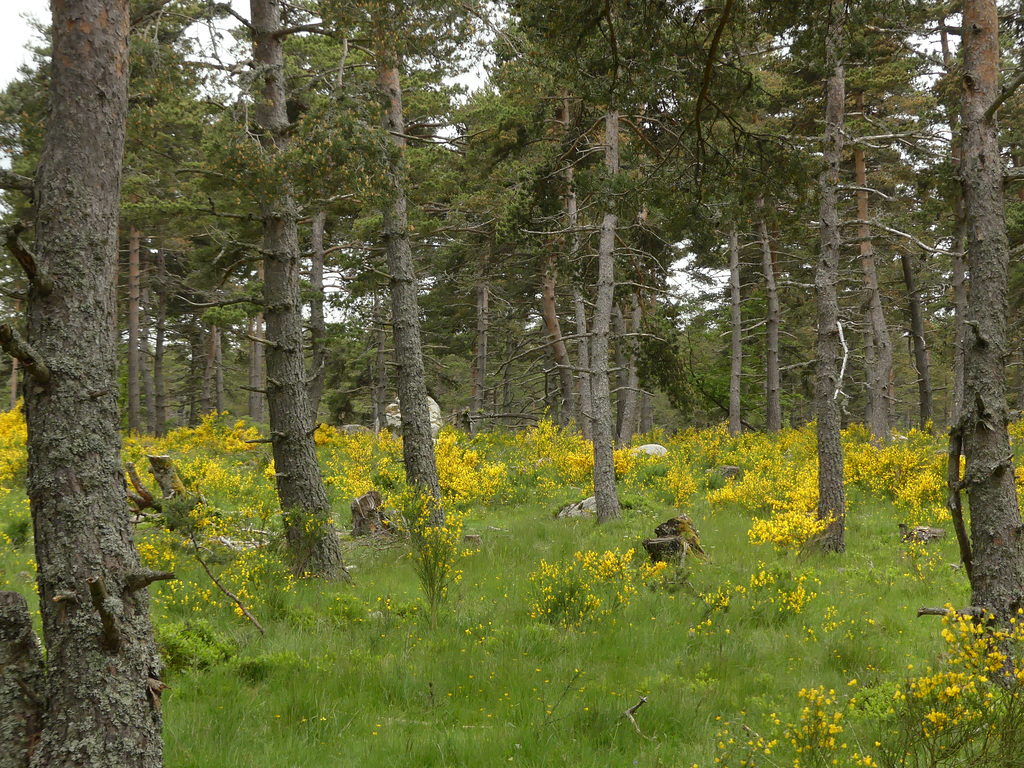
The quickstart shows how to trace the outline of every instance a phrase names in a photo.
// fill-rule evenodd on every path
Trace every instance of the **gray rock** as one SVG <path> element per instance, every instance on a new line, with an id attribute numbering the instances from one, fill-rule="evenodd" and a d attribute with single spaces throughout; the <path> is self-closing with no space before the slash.
<path id="1" fill-rule="evenodd" d="M 436 440 L 443 425 L 443 419 L 439 405 L 429 395 L 427 398 L 432 438 Z M 399 402 L 393 402 L 387 406 L 385 413 L 386 425 L 394 434 L 401 434 L 401 412 Z"/>
<path id="2" fill-rule="evenodd" d="M 596 512 L 596 498 L 592 496 L 576 503 L 563 506 L 555 515 L 555 519 L 589 518 L 594 517 Z"/>
<path id="3" fill-rule="evenodd" d="M 668 450 L 665 446 L 658 444 L 646 444 L 633 448 L 634 452 L 641 452 L 649 456 L 664 456 L 668 454 Z"/>

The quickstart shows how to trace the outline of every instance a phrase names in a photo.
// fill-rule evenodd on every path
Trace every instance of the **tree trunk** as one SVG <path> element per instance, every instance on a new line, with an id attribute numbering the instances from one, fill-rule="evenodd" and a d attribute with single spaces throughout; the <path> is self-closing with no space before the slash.
<path id="1" fill-rule="evenodd" d="M 211 325 L 208 332 L 208 341 L 206 348 L 203 379 L 202 380 L 201 410 L 204 415 L 211 413 L 214 409 L 213 392 L 216 367 L 217 352 L 219 344 L 219 333 L 216 325 Z"/>
<path id="2" fill-rule="evenodd" d="M 759 238 L 761 243 L 762 267 L 766 290 L 766 359 L 765 364 L 766 382 L 765 386 L 766 398 L 766 429 L 770 432 L 778 432 L 782 429 L 781 392 L 779 357 L 780 306 L 777 288 L 776 266 L 769 236 L 767 224 L 762 213 L 758 220 Z M 758 199 L 758 208 L 762 211 L 764 206 L 763 199 Z"/>
<path id="3" fill-rule="evenodd" d="M 592 379 L 590 367 L 590 338 L 588 329 L 586 304 L 582 291 L 579 286 L 573 285 L 573 291 L 575 314 L 575 327 L 577 338 L 576 350 L 579 373 L 578 381 L 579 393 L 578 397 L 579 407 L 579 425 L 583 438 L 591 441 L 593 434 L 593 400 Z"/>
<path id="4" fill-rule="evenodd" d="M 591 439 L 591 416 L 592 402 L 589 367 L 589 340 L 587 334 L 586 310 L 581 290 L 574 280 L 572 287 L 575 317 L 577 365 L 578 369 L 574 383 L 573 418 L 585 439 Z M 575 265 L 580 254 L 580 241 L 577 198 L 574 177 L 574 165 L 572 157 L 567 157 L 563 170 L 566 223 L 569 263 Z M 569 93 L 563 90 L 556 118 L 567 134 L 571 119 Z"/>
<path id="5" fill-rule="evenodd" d="M 249 343 L 248 392 L 248 413 L 251 419 L 257 422 L 262 422 L 265 417 L 265 394 L 266 382 L 264 368 L 264 352 L 263 343 L 255 339 L 263 339 L 265 333 L 264 320 L 264 314 L 261 309 L 252 320 Z M 262 260 L 257 266 L 257 278 L 264 283 L 265 272 Z"/>
<path id="6" fill-rule="evenodd" d="M 486 396 L 487 355 L 489 328 L 489 287 L 487 277 L 487 251 L 483 248 L 477 264 L 476 289 L 476 330 L 474 360 L 472 372 L 470 416 L 470 430 L 473 435 L 478 433 Z"/>
<path id="7" fill-rule="evenodd" d="M 558 404 L 559 423 L 563 426 L 568 426 L 572 419 L 573 387 L 573 377 L 571 365 L 561 329 L 556 306 L 557 263 L 555 254 L 553 250 L 548 254 L 542 285 L 542 313 L 549 340 L 550 347 L 558 375 Z"/>
<path id="8" fill-rule="evenodd" d="M 951 280 L 955 321 L 954 354 L 954 378 L 952 402 L 949 419 L 950 428 L 955 427 L 963 408 L 964 376 L 964 354 L 966 334 L 967 290 L 967 268 L 965 254 L 967 235 L 966 217 L 962 188 L 958 188 L 953 196 L 954 230 L 951 258 Z M 961 166 L 961 141 L 956 110 L 951 108 L 949 126 L 952 138 L 951 161 L 959 170 Z M 939 21 L 940 40 L 944 67 L 948 75 L 957 66 L 950 49 L 944 15 Z"/>
<path id="9" fill-rule="evenodd" d="M 729 232 L 731 335 L 731 342 L 728 426 L 729 434 L 735 436 L 742 432 L 741 418 L 742 339 L 742 329 L 740 269 L 737 226 L 733 222 Z"/>
<path id="10" fill-rule="evenodd" d="M 153 376 L 154 392 L 155 427 L 154 432 L 157 436 L 163 436 L 166 432 L 167 411 L 165 378 L 164 373 L 164 351 L 166 331 L 167 287 L 167 279 L 165 257 L 163 251 L 157 251 L 156 259 L 157 279 L 157 303 L 156 334 L 154 346 Z"/>
<path id="11" fill-rule="evenodd" d="M 216 343 L 214 358 L 214 373 L 215 411 L 219 414 L 225 412 L 224 391 L 223 341 L 223 334 L 220 328 L 215 327 Z"/>
<path id="12" fill-rule="evenodd" d="M 374 430 L 376 435 L 386 424 L 386 410 L 388 403 L 388 386 L 387 363 L 386 335 L 384 311 L 384 303 L 379 291 L 375 290 L 373 294 L 373 343 L 375 351 L 372 366 L 372 387 Z"/>
<path id="13" fill-rule="evenodd" d="M 874 359 L 867 372 L 868 397 L 870 402 L 869 428 L 875 443 L 887 443 L 891 438 L 890 411 L 894 402 L 892 395 L 893 357 L 892 345 L 884 315 L 878 282 L 870 230 L 865 156 L 862 146 L 858 144 L 854 148 L 854 158 L 859 224 L 858 232 L 862 271 L 867 300 L 867 314 L 874 351 Z M 863 93 L 857 93 L 856 100 L 858 110 L 863 112 L 864 104 Z"/>
<path id="14" fill-rule="evenodd" d="M 651 393 L 643 389 L 641 393 L 640 417 L 639 430 L 641 434 L 648 434 L 653 428 L 653 409 Z"/>
<path id="15" fill-rule="evenodd" d="M 618 434 L 618 443 L 623 446 L 628 445 L 636 433 L 639 397 L 639 378 L 637 369 L 636 346 L 634 338 L 624 333 L 619 339 L 626 354 L 624 387 L 620 391 L 620 400 L 623 404 L 622 419 Z M 635 333 L 639 327 L 641 314 L 638 296 L 634 294 L 628 333 Z"/>
<path id="16" fill-rule="evenodd" d="M 618 443 L 618 436 L 622 433 L 625 405 L 625 395 L 628 385 L 628 367 L 624 348 L 626 343 L 627 333 L 625 321 L 621 306 L 616 304 L 613 310 L 613 349 L 615 388 L 613 393 L 615 397 L 615 417 L 614 434 Z"/>
<path id="17" fill-rule="evenodd" d="M 128 428 L 129 434 L 139 434 L 141 430 L 139 341 L 140 277 L 140 231 L 133 225 L 130 230 L 129 243 L 128 296 L 127 324 L 128 336 L 127 360 Z"/>
<path id="18" fill-rule="evenodd" d="M 837 202 L 837 192 L 843 149 L 842 129 L 844 112 L 845 80 L 842 56 L 845 49 L 845 31 L 844 6 L 841 0 L 832 0 L 829 26 L 826 36 L 826 59 L 829 78 L 826 85 L 825 128 L 823 143 L 824 168 L 819 179 L 820 196 L 821 252 L 815 273 L 815 286 L 817 305 L 817 345 L 815 399 L 817 426 L 819 477 L 818 517 L 828 523 L 819 541 L 826 551 L 841 552 L 845 551 L 845 493 L 843 483 L 843 455 L 841 439 L 841 417 L 836 396 L 839 388 L 840 348 L 837 284 L 839 269 L 841 234 Z"/>
<path id="19" fill-rule="evenodd" d="M 155 391 L 153 375 L 153 354 L 150 344 L 152 333 L 152 320 L 151 309 L 143 311 L 140 316 L 140 361 L 142 385 L 145 404 L 145 412 L 146 432 L 151 435 L 156 434 L 156 424 Z M 151 308 L 151 297 L 152 293 L 149 278 L 143 285 L 141 300 L 143 308 Z"/>
<path id="20" fill-rule="evenodd" d="M 417 284 L 409 235 L 405 186 L 405 131 L 398 63 L 394 52 L 381 49 L 378 54 L 377 75 L 384 108 L 384 128 L 387 134 L 387 157 L 388 200 L 383 211 L 383 234 L 390 278 L 395 354 L 398 377 L 398 392 L 401 409 L 404 462 L 408 483 L 421 488 L 433 501 L 431 524 L 444 525 L 444 516 L 429 417 L 420 332 Z"/>
<path id="21" fill-rule="evenodd" d="M 286 536 L 295 572 L 331 579 L 347 575 L 322 480 L 314 439 L 315 417 L 309 401 L 304 354 L 300 282 L 301 270 L 297 224 L 298 209 L 290 188 L 285 184 L 277 187 L 275 197 L 261 202 L 260 208 L 263 230 L 264 271 L 264 305 L 267 337 L 266 364 L 267 393 L 278 494 L 284 518 Z M 288 149 L 288 126 L 280 6 L 277 0 L 250 0 L 255 58 L 262 81 L 262 91 L 254 109 L 264 148 L 274 156 Z"/>
<path id="22" fill-rule="evenodd" d="M 51 92 L 49 116 L 36 181 L 36 253 L 40 270 L 52 278 L 52 291 L 31 287 L 28 300 L 28 342 L 50 370 L 47 382 L 37 378 L 26 382 L 26 417 L 28 432 L 28 493 L 34 521 L 39 607 L 47 652 L 42 734 L 32 758 L 32 766 L 88 768 L 103 766 L 157 767 L 163 763 L 159 698 L 161 661 L 153 637 L 146 590 L 132 582 L 141 568 L 127 511 L 119 426 L 117 285 L 119 190 L 127 108 L 129 7 L 127 0 L 83 0 L 53 3 Z"/>
<path id="23" fill-rule="evenodd" d="M 973 562 L 971 573 L 972 605 L 992 612 L 1003 622 L 1024 606 L 1024 543 L 1007 428 L 1008 412 L 1005 389 L 1005 361 L 1007 356 L 1008 274 L 1009 257 L 1003 194 L 1003 167 L 999 151 L 996 115 L 986 113 L 999 95 L 1000 55 L 996 0 L 965 0 L 963 7 L 963 84 L 961 115 L 963 149 L 961 170 L 968 237 L 967 241 L 971 282 L 966 321 L 965 370 L 963 411 L 955 428 L 962 436 L 966 466 L 962 485 L 967 489 L 970 507 Z"/>
<path id="24" fill-rule="evenodd" d="M 613 433 L 609 378 L 609 337 L 614 298 L 614 255 L 617 224 L 616 199 L 610 193 L 605 203 L 606 209 L 601 226 L 598 254 L 598 272 L 590 354 L 592 372 L 594 479 L 597 519 L 599 523 L 619 518 L 621 514 L 615 479 Z M 619 168 L 619 111 L 609 107 L 605 122 L 605 161 L 608 185 L 612 187 Z"/>
<path id="25" fill-rule="evenodd" d="M 41 649 L 34 631 L 26 599 L 19 593 L 12 591 L 0 591 L 0 748 L 0 768 L 28 768 L 35 743 L 39 737 L 42 724 L 41 703 L 45 694 L 46 673 Z"/>
<path id="26" fill-rule="evenodd" d="M 908 292 L 908 312 L 910 320 L 914 362 L 918 379 L 920 429 L 929 429 L 933 419 L 933 410 L 929 354 L 924 335 L 924 319 L 921 301 L 915 278 L 910 255 L 901 252 L 901 261 L 905 284 Z"/>
<path id="27" fill-rule="evenodd" d="M 309 392 L 310 406 L 316 419 L 324 387 L 327 354 L 326 337 L 326 325 L 324 311 L 324 249 L 323 240 L 326 223 L 326 212 L 320 211 L 313 217 L 311 233 L 310 284 L 311 295 L 310 306 L 310 323 L 312 358 L 312 368 L 309 379 Z"/>
<path id="28" fill-rule="evenodd" d="M 18 374 L 19 366 L 19 361 L 12 357 L 11 362 L 12 366 L 10 378 L 10 410 L 14 410 L 17 406 L 18 394 L 18 384 L 19 378 Z M 21 299 L 15 299 L 14 318 L 21 316 Z"/>

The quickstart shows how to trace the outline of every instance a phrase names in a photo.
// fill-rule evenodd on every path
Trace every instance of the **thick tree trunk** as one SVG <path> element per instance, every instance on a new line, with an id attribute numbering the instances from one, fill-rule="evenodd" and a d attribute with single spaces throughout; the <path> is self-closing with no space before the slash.
<path id="1" fill-rule="evenodd" d="M 918 379 L 920 429 L 928 429 L 933 419 L 933 410 L 929 354 L 924 335 L 924 318 L 920 296 L 916 284 L 911 258 L 907 253 L 901 253 L 901 264 L 908 295 L 908 310 L 913 350 L 914 363 Z"/>
<path id="2" fill-rule="evenodd" d="M 377 75 L 384 108 L 384 127 L 387 137 L 389 199 L 383 211 L 383 234 L 390 278 L 395 354 L 398 377 L 398 392 L 401 410 L 404 461 L 408 483 L 420 487 L 433 501 L 432 524 L 444 525 L 444 517 L 430 423 L 421 343 L 416 279 L 409 233 L 405 184 L 405 131 L 398 63 L 392 51 L 378 51 Z"/>
<path id="3" fill-rule="evenodd" d="M 843 454 L 841 440 L 841 417 L 836 396 L 839 388 L 840 346 L 837 288 L 841 239 L 837 200 L 837 192 L 843 148 L 842 126 L 844 113 L 845 79 L 842 57 L 845 46 L 844 4 L 840 0 L 832 0 L 830 24 L 826 37 L 826 58 L 829 77 L 826 85 L 825 128 L 823 143 L 824 168 L 819 178 L 821 235 L 821 252 L 815 272 L 815 285 L 817 305 L 817 345 L 815 399 L 817 426 L 819 477 L 818 517 L 828 523 L 819 543 L 825 551 L 841 552 L 845 551 L 845 494 L 843 482 Z"/>
<path id="4" fill-rule="evenodd" d="M 470 430 L 473 435 L 478 434 L 486 396 L 487 356 L 489 328 L 489 287 L 487 277 L 487 251 L 483 249 L 478 260 L 476 280 L 476 327 L 474 361 L 472 372 L 470 416 Z"/>
<path id="5" fill-rule="evenodd" d="M 728 426 L 729 434 L 735 436 L 742 432 L 741 415 L 742 340 L 742 328 L 740 268 L 738 237 L 737 227 L 735 223 L 730 227 L 729 236 L 730 303 L 731 339 L 729 401 Z"/>
<path id="6" fill-rule="evenodd" d="M 593 418 L 594 483 L 598 523 L 619 518 L 621 514 L 615 479 L 613 431 L 609 378 L 609 338 L 614 299 L 614 252 L 618 217 L 616 213 L 617 200 L 609 193 L 600 231 L 598 255 L 598 272 L 590 351 Z M 613 186 L 619 165 L 619 111 L 609 107 L 605 122 L 605 163 L 609 186 Z"/>
<path id="7" fill-rule="evenodd" d="M 324 249 L 323 240 L 326 223 L 326 212 L 320 211 L 313 217 L 310 240 L 311 248 L 310 271 L 309 275 L 311 295 L 310 306 L 310 328 L 312 359 L 312 368 L 309 381 L 309 392 L 310 406 L 315 417 L 318 412 L 324 386 L 327 354 L 326 337 L 326 325 L 324 311 Z"/>
<path id="8" fill-rule="evenodd" d="M 28 768 L 35 743 L 39 737 L 42 725 L 42 710 L 40 706 L 45 694 L 46 673 L 41 649 L 33 628 L 27 602 L 21 594 L 13 591 L 0 591 L 0 768 Z"/>
<path id="9" fill-rule="evenodd" d="M 39 605 L 47 653 L 42 734 L 32 758 L 32 766 L 80 768 L 115 766 L 154 768 L 161 765 L 160 658 L 153 637 L 146 590 L 132 581 L 141 568 L 126 507 L 125 479 L 121 465 L 118 394 L 117 285 L 119 189 L 127 109 L 129 6 L 127 0 L 81 0 L 53 3 L 51 92 L 49 117 L 36 182 L 36 251 L 39 269 L 52 278 L 52 291 L 31 287 L 28 302 L 28 341 L 49 368 L 49 379 L 26 381 L 26 418 L 28 430 L 28 491 L 34 524 Z"/>
<path id="10" fill-rule="evenodd" d="M 995 0 L 965 0 L 963 7 L 963 90 L 961 108 L 963 147 L 961 174 L 964 194 L 971 282 L 966 321 L 965 370 L 963 413 L 954 429 L 962 435 L 966 467 L 962 485 L 967 489 L 971 514 L 973 565 L 971 573 L 972 605 L 992 612 L 1003 622 L 1024 606 L 1024 543 L 1007 428 L 1008 412 L 1005 389 L 1005 361 L 1007 356 L 1008 272 L 1009 255 L 1003 196 L 1003 167 L 1000 155 L 995 114 L 986 114 L 999 95 L 1000 57 L 997 5 Z"/>
<path id="11" fill-rule="evenodd" d="M 892 345 L 884 315 L 878 281 L 870 230 L 865 156 L 862 146 L 858 144 L 854 149 L 855 178 L 858 187 L 857 196 L 859 225 L 858 229 L 859 247 L 864 285 L 867 296 L 867 315 L 874 355 L 867 371 L 867 386 L 870 405 L 869 429 L 875 442 L 886 443 L 891 439 L 890 411 L 894 401 L 892 395 L 893 357 Z M 856 100 L 858 110 L 863 111 L 863 93 L 857 93 Z"/>
<path id="12" fill-rule="evenodd" d="M 156 259 L 157 279 L 157 303 L 156 334 L 154 346 L 153 374 L 155 419 L 154 424 L 154 435 L 163 436 L 166 432 L 167 411 L 166 394 L 166 386 L 164 372 L 164 351 L 166 331 L 167 289 L 167 279 L 165 257 L 163 251 L 157 251 Z"/>
<path id="13" fill-rule="evenodd" d="M 549 344 L 558 375 L 558 405 L 559 423 L 563 426 L 568 426 L 572 419 L 573 387 L 573 377 L 569 357 L 563 337 L 557 312 L 556 299 L 557 266 L 555 252 L 549 252 L 542 284 L 542 313 L 548 335 Z"/>
<path id="14" fill-rule="evenodd" d="M 300 287 L 301 268 L 297 224 L 299 210 L 289 187 L 278 187 L 276 197 L 261 202 L 260 215 L 263 224 L 264 292 L 268 347 L 266 354 L 267 395 L 278 495 L 284 516 L 285 532 L 295 572 L 331 579 L 347 575 L 321 476 L 314 439 L 315 420 L 306 383 Z M 265 148 L 274 155 L 287 149 L 288 124 L 281 29 L 281 10 L 278 0 L 251 0 L 254 55 L 264 85 L 254 111 Z"/>
<path id="15" fill-rule="evenodd" d="M 141 234 L 137 227 L 131 226 L 129 238 L 128 291 L 127 326 L 128 332 L 127 367 L 128 430 L 130 434 L 139 434 L 141 430 L 139 330 L 140 298 L 140 246 Z"/>

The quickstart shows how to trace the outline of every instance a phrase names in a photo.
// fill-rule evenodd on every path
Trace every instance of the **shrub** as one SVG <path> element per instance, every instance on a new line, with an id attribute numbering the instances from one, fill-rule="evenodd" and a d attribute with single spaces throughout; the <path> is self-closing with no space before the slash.
<path id="1" fill-rule="evenodd" d="M 188 620 L 164 625 L 158 627 L 158 643 L 166 668 L 170 671 L 179 671 L 187 669 L 205 669 L 219 663 L 227 662 L 234 654 L 234 647 L 224 636 L 217 632 L 205 620 Z"/>

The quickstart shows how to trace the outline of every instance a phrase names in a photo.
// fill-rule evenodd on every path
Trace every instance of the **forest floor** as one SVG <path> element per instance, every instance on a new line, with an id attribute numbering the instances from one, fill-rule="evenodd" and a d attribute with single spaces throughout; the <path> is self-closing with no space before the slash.
<path id="1" fill-rule="evenodd" d="M 146 453 L 168 453 L 207 503 L 174 519 L 168 514 L 138 525 L 139 554 L 150 567 L 174 569 L 179 579 L 152 586 L 152 612 L 167 665 L 163 708 L 167 766 L 282 766 L 747 766 L 1019 764 L 1024 710 L 1017 679 L 999 659 L 1008 643 L 955 616 L 918 616 L 919 607 L 965 606 L 970 594 L 950 525 L 943 522 L 943 440 L 913 432 L 878 450 L 857 427 L 845 434 L 848 509 L 845 554 L 824 556 L 802 546 L 813 534 L 813 429 L 730 438 L 720 429 L 644 437 L 667 445 L 665 458 L 624 450 L 616 454 L 624 515 L 611 523 L 553 518 L 560 505 L 588 496 L 586 443 L 549 423 L 523 434 L 464 435 L 446 429 L 437 447 L 452 548 L 433 551 L 435 572 L 449 577 L 432 608 L 419 578 L 426 555 L 404 532 L 377 540 L 342 538 L 351 584 L 290 577 L 281 555 L 270 460 L 265 447 L 245 443 L 255 432 L 251 426 L 222 417 L 162 439 L 129 438 L 124 458 L 140 462 Z M 374 486 L 391 508 L 412 509 L 395 440 L 326 430 L 319 437 L 322 465 L 340 529 L 347 532 L 349 500 Z M 34 596 L 32 551 L 16 415 L 0 418 L 0 543 L 0 587 Z M 651 566 L 641 543 L 658 524 L 683 512 L 691 517 L 707 555 L 664 566 Z M 927 545 L 901 541 L 897 523 L 944 525 L 950 535 Z M 266 628 L 262 636 L 196 563 L 193 538 L 205 563 Z M 741 477 L 722 480 L 721 465 L 741 466 Z"/>

